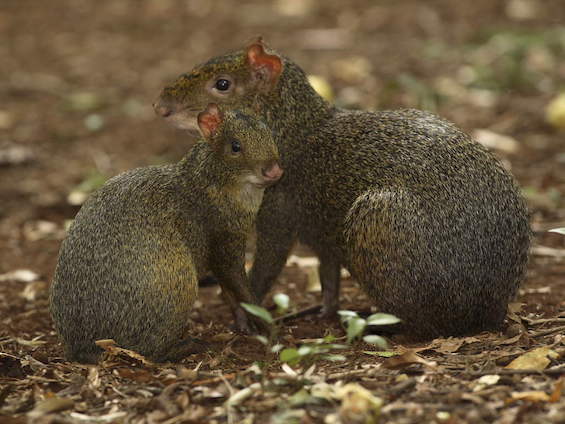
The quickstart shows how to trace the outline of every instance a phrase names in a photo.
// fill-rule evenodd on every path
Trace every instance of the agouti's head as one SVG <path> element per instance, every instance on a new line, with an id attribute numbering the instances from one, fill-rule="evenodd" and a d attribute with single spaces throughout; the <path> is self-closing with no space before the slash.
<path id="1" fill-rule="evenodd" d="M 212 103 L 207 106 L 205 110 L 199 113 L 197 117 L 198 126 L 202 134 L 222 162 L 224 167 L 230 171 L 244 182 L 262 188 L 272 184 L 279 180 L 283 173 L 278 163 L 279 159 L 279 154 L 270 129 L 260 120 L 253 116 L 238 110 L 221 112 L 217 105 Z"/>
<path id="2" fill-rule="evenodd" d="M 204 110 L 209 103 L 214 103 L 223 106 L 223 110 L 234 109 L 251 106 L 256 95 L 260 93 L 267 93 L 276 86 L 284 66 L 282 58 L 275 54 L 267 54 L 263 41 L 259 39 L 243 50 L 210 59 L 209 61 L 178 77 L 174 83 L 164 88 L 159 98 L 154 105 L 156 113 L 177 127 L 184 129 L 196 129 L 196 118 L 199 111 Z"/>

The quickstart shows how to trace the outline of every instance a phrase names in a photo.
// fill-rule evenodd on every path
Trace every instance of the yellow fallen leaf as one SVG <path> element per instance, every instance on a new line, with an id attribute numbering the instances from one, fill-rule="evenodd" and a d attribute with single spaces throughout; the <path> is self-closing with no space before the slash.
<path id="1" fill-rule="evenodd" d="M 557 358 L 559 355 L 548 347 L 541 347 L 535 349 L 520 356 L 507 365 L 506 368 L 511 369 L 523 369 L 536 370 L 540 371 L 545 369 L 551 362 L 549 358 Z"/>
<path id="2" fill-rule="evenodd" d="M 533 402 L 547 402 L 550 400 L 550 396 L 545 393 L 546 392 L 540 391 L 528 391 L 524 392 L 518 392 L 512 393 L 512 400 L 525 400 Z"/>
<path id="3" fill-rule="evenodd" d="M 547 106 L 545 111 L 546 121 L 556 128 L 560 129 L 565 130 L 565 93 L 561 93 L 550 102 Z"/>
<path id="4" fill-rule="evenodd" d="M 383 402 L 380 398 L 376 397 L 369 391 L 363 387 L 355 383 L 350 383 L 335 390 L 335 394 L 336 398 L 341 399 L 342 403 L 338 412 L 341 422 L 355 423 L 376 424 L 378 420 Z"/>
<path id="5" fill-rule="evenodd" d="M 320 76 L 316 75 L 308 75 L 308 80 L 310 84 L 319 95 L 329 102 L 332 102 L 335 96 L 332 88 L 326 79 Z"/>

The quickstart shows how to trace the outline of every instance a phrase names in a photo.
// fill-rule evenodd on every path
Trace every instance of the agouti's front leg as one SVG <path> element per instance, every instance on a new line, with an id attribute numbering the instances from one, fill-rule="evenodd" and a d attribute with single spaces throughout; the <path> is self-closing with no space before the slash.
<path id="1" fill-rule="evenodd" d="M 252 291 L 245 270 L 245 238 L 226 235 L 221 243 L 214 243 L 218 247 L 213 250 L 211 265 L 212 271 L 214 275 L 217 279 L 222 289 L 222 296 L 232 311 L 234 318 L 237 331 L 245 333 L 255 333 L 263 327 L 260 322 L 258 324 L 254 318 L 250 318 L 241 306 L 242 303 L 258 304 L 258 299 Z"/>
<path id="2" fill-rule="evenodd" d="M 284 267 L 288 256 L 296 240 L 295 219 L 295 210 L 282 197 L 280 193 L 274 191 L 277 186 L 267 190 L 257 217 L 256 225 L 257 233 L 256 251 L 253 266 L 249 275 L 250 284 L 255 294 L 260 302 L 264 299 Z"/>

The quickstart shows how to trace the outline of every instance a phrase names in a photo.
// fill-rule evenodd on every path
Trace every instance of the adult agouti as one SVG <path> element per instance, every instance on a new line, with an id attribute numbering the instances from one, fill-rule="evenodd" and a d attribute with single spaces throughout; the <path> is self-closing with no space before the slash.
<path id="1" fill-rule="evenodd" d="M 259 40 L 243 50 L 216 57 L 184 74 L 164 90 L 155 106 L 158 113 L 182 127 L 194 126 L 194 112 L 213 99 L 226 108 L 238 108 L 257 103 L 266 124 L 273 130 L 285 172 L 285 180 L 266 191 L 257 222 L 257 252 L 250 276 L 252 285 L 260 299 L 266 294 L 283 267 L 289 251 L 297 239 L 312 248 L 320 258 L 320 270 L 325 314 L 333 315 L 338 307 L 340 267 L 345 265 L 381 309 L 401 317 L 408 333 L 417 338 L 466 334 L 499 327 L 503 321 L 507 307 L 524 277 L 530 240 L 530 230 L 526 205 L 512 177 L 489 152 L 454 125 L 432 114 L 415 110 L 401 110 L 370 112 L 345 110 L 331 106 L 312 89 L 302 69 L 290 60 L 270 50 Z"/>
<path id="2" fill-rule="evenodd" d="M 238 111 L 222 112 L 212 103 L 198 117 L 198 124 L 207 141 L 198 142 L 178 164 L 139 168 L 121 174 L 111 179 L 88 199 L 77 215 L 62 245 L 50 296 L 51 311 L 55 326 L 63 341 L 68 359 L 90 363 L 98 361 L 101 349 L 95 345 L 94 340 L 112 338 L 122 347 L 135 350 L 154 361 L 174 361 L 182 358 L 195 349 L 190 334 L 190 311 L 197 294 L 197 279 L 210 270 L 220 282 L 224 296 L 234 312 L 239 327 L 245 328 L 248 323 L 239 302 L 256 302 L 244 270 L 245 241 L 252 230 L 265 187 L 277 181 L 283 173 L 278 162 L 278 153 L 269 128 L 251 115 Z"/>

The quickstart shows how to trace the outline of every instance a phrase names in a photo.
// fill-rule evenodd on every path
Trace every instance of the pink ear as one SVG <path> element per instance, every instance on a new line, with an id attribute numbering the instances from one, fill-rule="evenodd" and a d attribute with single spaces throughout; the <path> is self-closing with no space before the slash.
<path id="1" fill-rule="evenodd" d="M 263 41 L 261 38 L 251 44 L 247 49 L 247 62 L 258 78 L 267 80 L 271 87 L 275 85 L 282 71 L 283 65 L 281 58 L 277 55 L 272 55 L 265 52 Z"/>
<path id="2" fill-rule="evenodd" d="M 199 127 L 204 137 L 208 139 L 215 134 L 223 118 L 222 114 L 215 103 L 210 103 L 204 111 L 199 113 L 197 119 Z"/>

